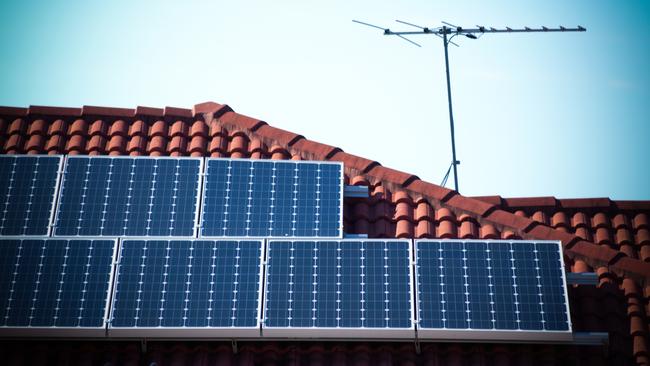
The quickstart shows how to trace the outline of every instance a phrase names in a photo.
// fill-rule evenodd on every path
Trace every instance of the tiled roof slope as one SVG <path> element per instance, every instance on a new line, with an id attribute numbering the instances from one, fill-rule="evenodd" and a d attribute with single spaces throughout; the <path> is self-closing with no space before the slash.
<path id="1" fill-rule="evenodd" d="M 262 121 L 236 113 L 229 106 L 209 102 L 196 105 L 193 109 L 140 107 L 129 109 L 85 106 L 81 108 L 66 108 L 35 106 L 27 108 L 0 107 L 0 152 L 11 154 L 76 154 L 205 156 L 343 161 L 348 184 L 370 186 L 371 198 L 346 200 L 344 217 L 346 233 L 366 233 L 371 237 L 545 239 L 562 241 L 568 265 L 576 272 L 593 271 L 599 273 L 600 285 L 596 288 L 581 286 L 569 289 L 574 327 L 580 331 L 609 331 L 611 340 L 606 361 L 648 363 L 648 325 L 650 285 L 650 201 L 611 201 L 607 199 L 585 199 L 567 200 L 550 197 L 529 198 L 467 197 L 445 188 L 420 180 L 417 176 L 385 167 L 375 161 L 349 154 L 339 148 L 309 140 L 300 135 L 273 127 Z M 439 352 L 447 353 L 452 346 L 466 356 L 472 353 L 469 346 L 437 345 Z M 552 347 L 562 360 L 571 357 L 567 347 Z M 496 358 L 498 345 L 486 351 Z M 507 356 L 511 363 L 517 363 L 514 356 Z M 508 355 L 518 347 L 508 346 Z"/>

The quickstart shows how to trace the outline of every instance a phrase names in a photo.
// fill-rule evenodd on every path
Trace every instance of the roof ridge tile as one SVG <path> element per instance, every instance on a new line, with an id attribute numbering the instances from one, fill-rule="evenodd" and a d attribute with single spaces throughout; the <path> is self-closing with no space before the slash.
<path id="1" fill-rule="evenodd" d="M 305 137 L 301 135 L 295 133 L 271 126 L 265 123 L 264 125 L 257 127 L 255 131 L 254 130 L 255 135 L 263 139 L 264 140 L 276 142 L 283 146 L 287 147 L 291 147 L 299 141 L 305 139 Z"/>
<path id="2" fill-rule="evenodd" d="M 193 114 L 192 109 L 174 107 L 166 106 L 164 109 L 163 116 L 167 118 L 172 118 L 176 117 L 185 118 L 190 119 L 188 118 L 193 118 Z"/>
<path id="3" fill-rule="evenodd" d="M 354 174 L 364 174 L 371 170 L 377 166 L 381 166 L 381 164 L 376 161 L 371 160 L 348 153 L 341 150 L 334 153 L 328 160 L 344 162 L 346 169 L 356 171 Z"/>
<path id="4" fill-rule="evenodd" d="M 160 108 L 141 106 L 137 106 L 135 112 L 135 116 L 144 116 L 151 117 L 162 118 L 164 114 L 164 109 Z"/>
<path id="5" fill-rule="evenodd" d="M 192 112 L 195 117 L 198 115 L 210 115 L 210 119 L 217 118 L 227 112 L 235 112 L 232 108 L 226 104 L 221 104 L 211 101 L 201 103 L 197 104 L 196 103 L 192 109 Z M 207 118 L 205 122 L 209 122 Z"/>
<path id="6" fill-rule="evenodd" d="M 230 110 L 218 115 L 211 117 L 217 120 L 221 123 L 237 128 L 248 130 L 254 133 L 259 129 L 264 126 L 268 125 L 267 123 L 257 119 L 240 114 Z"/>
<path id="7" fill-rule="evenodd" d="M 380 165 L 374 167 L 368 172 L 366 174 L 374 178 L 378 181 L 386 181 L 397 184 L 402 187 L 406 188 L 415 181 L 420 179 L 415 175 L 403 172 L 395 169 L 385 167 Z"/>
<path id="8" fill-rule="evenodd" d="M 84 105 L 81 110 L 81 116 L 101 116 L 132 118 L 135 114 L 135 109 L 123 108 L 112 107 L 94 106 L 90 106 Z"/>
<path id="9" fill-rule="evenodd" d="M 82 109 L 80 108 L 58 107 L 48 106 L 30 105 L 27 111 L 27 114 L 32 115 L 46 115 L 53 116 L 72 117 L 76 117 L 81 116 Z"/>
<path id="10" fill-rule="evenodd" d="M 307 139 L 301 139 L 296 142 L 290 147 L 301 152 L 306 152 L 305 157 L 309 160 L 328 160 L 338 152 L 343 150 L 337 147 Z"/>

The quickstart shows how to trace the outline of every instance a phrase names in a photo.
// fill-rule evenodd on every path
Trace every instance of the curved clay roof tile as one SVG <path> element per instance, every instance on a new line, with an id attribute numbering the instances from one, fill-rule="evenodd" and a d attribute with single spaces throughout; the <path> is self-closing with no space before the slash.
<path id="1" fill-rule="evenodd" d="M 185 122 L 181 120 L 176 120 L 178 121 L 173 122 L 171 129 L 169 133 L 169 137 L 173 138 L 179 136 L 187 136 L 187 132 L 188 128 L 186 122 Z"/>
<path id="2" fill-rule="evenodd" d="M 606 214 L 599 212 L 594 215 L 593 220 L 593 225 L 591 225 L 595 228 L 609 228 L 610 226 L 610 221 Z"/>
<path id="3" fill-rule="evenodd" d="M 154 122 L 150 129 L 149 135 L 152 137 L 161 136 L 167 137 L 168 127 L 167 123 L 161 120 L 157 120 L 159 121 Z"/>
<path id="4" fill-rule="evenodd" d="M 13 121 L 9 127 L 8 132 L 7 134 L 11 136 L 11 135 L 18 134 L 24 134 L 26 130 L 26 125 L 27 125 L 23 119 L 19 118 L 14 120 Z"/>
<path id="5" fill-rule="evenodd" d="M 57 118 L 50 126 L 48 133 L 48 135 L 52 136 L 55 135 L 65 135 L 67 130 L 67 124 L 64 120 L 58 119 Z"/>
<path id="6" fill-rule="evenodd" d="M 566 213 L 562 211 L 557 211 L 551 218 L 551 226 L 555 228 L 561 227 L 566 228 L 570 227 L 570 222 Z"/>
<path id="7" fill-rule="evenodd" d="M 128 135 L 132 137 L 139 136 L 147 136 L 149 128 L 148 129 L 148 124 L 142 120 L 135 120 L 131 125 L 128 132 Z"/>
<path id="8" fill-rule="evenodd" d="M 108 124 L 102 120 L 96 120 L 91 123 L 89 131 L 89 135 L 91 136 L 100 135 L 106 137 L 107 135 L 108 128 Z"/>
<path id="9" fill-rule="evenodd" d="M 201 136 L 202 137 L 207 138 L 209 134 L 209 130 L 208 126 L 204 121 L 200 120 L 195 120 L 191 127 L 190 134 L 191 137 Z"/>
<path id="10" fill-rule="evenodd" d="M 109 132 L 109 136 L 113 137 L 114 136 L 118 135 L 123 136 L 127 136 L 128 134 L 128 127 L 125 121 L 120 119 L 118 119 L 112 123 Z"/>
<path id="11" fill-rule="evenodd" d="M 416 232 L 415 234 L 416 238 L 434 238 L 435 236 L 435 226 L 433 222 L 427 220 L 423 220 L 418 222 L 416 228 Z"/>
<path id="12" fill-rule="evenodd" d="M 30 137 L 26 145 L 25 144 L 25 149 L 27 153 L 31 153 L 38 154 L 42 152 L 43 150 L 44 145 L 45 141 L 45 136 L 44 136 L 40 134 L 35 134 L 31 136 Z"/>
<path id="13" fill-rule="evenodd" d="M 28 131 L 28 135 L 32 136 L 33 135 L 37 134 L 41 135 L 45 135 L 47 132 L 46 126 L 47 128 L 46 122 L 42 119 L 35 119 L 30 125 Z"/>

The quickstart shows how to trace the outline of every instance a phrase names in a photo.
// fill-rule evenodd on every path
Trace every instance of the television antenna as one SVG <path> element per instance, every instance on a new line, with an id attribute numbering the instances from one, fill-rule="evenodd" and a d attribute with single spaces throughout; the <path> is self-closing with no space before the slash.
<path id="1" fill-rule="evenodd" d="M 508 27 L 501 29 L 477 25 L 473 28 L 466 28 L 458 26 L 442 21 L 443 26 L 434 28 L 423 27 L 415 24 L 399 20 L 395 22 L 420 29 L 417 31 L 393 31 L 387 28 L 356 20 L 353 20 L 353 22 L 382 30 L 384 35 L 389 35 L 396 36 L 418 47 L 422 46 L 406 37 L 414 35 L 434 35 L 442 39 L 444 48 L 448 103 L 452 152 L 452 161 L 441 184 L 445 186 L 451 170 L 453 169 L 455 189 L 459 193 L 458 182 L 457 165 L 461 164 L 456 157 L 456 152 L 451 92 L 448 53 L 448 48 L 449 44 L 459 47 L 457 43 L 452 42 L 453 37 L 462 35 L 470 39 L 477 39 L 487 33 L 533 33 L 556 32 L 585 32 L 586 28 L 579 26 L 572 28 L 561 26 L 557 28 L 551 28 L 543 26 L 540 28 L 534 28 L 526 27 L 517 29 Z"/>

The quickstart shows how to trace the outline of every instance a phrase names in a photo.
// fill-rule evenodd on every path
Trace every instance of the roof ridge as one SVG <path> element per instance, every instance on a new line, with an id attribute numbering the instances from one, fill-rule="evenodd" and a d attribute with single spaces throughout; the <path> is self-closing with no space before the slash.
<path id="1" fill-rule="evenodd" d="M 608 197 L 582 198 L 557 198 L 553 196 L 510 197 L 503 197 L 499 195 L 492 195 L 488 196 L 473 196 L 471 197 L 485 202 L 494 204 L 513 209 L 518 208 L 529 208 L 533 207 L 540 208 L 555 208 L 574 209 L 578 210 L 583 209 L 612 209 L 635 210 L 650 210 L 650 200 L 613 200 Z"/>

